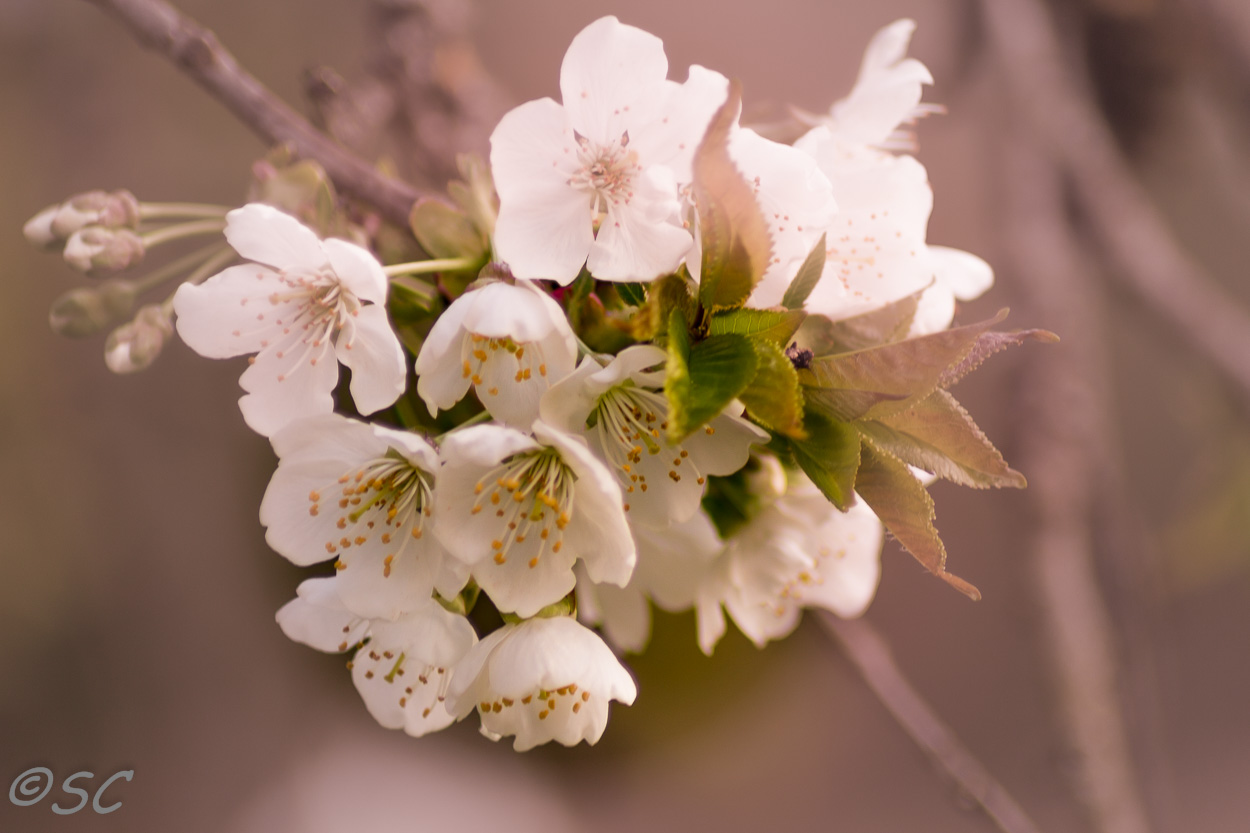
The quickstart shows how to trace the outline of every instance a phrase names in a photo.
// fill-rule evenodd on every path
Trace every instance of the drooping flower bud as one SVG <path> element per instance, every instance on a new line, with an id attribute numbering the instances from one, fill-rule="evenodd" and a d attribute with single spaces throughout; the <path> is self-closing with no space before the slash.
<path id="1" fill-rule="evenodd" d="M 109 369 L 118 374 L 134 373 L 146 369 L 155 360 L 174 331 L 171 312 L 158 303 L 142 306 L 132 321 L 114 330 L 106 340 L 104 358 Z"/>
<path id="2" fill-rule="evenodd" d="M 36 214 L 23 228 L 27 241 L 40 248 L 51 249 L 66 241 L 75 233 L 89 226 L 99 226 L 113 229 L 137 227 L 140 217 L 140 206 L 138 201 L 129 191 L 121 190 L 110 192 L 96 190 L 79 194 L 62 203 L 51 206 Z"/>
<path id="3" fill-rule="evenodd" d="M 100 226 L 88 226 L 73 233 L 66 243 L 63 256 L 70 265 L 84 272 L 96 270 L 118 271 L 140 262 L 145 254 L 145 244 L 139 236 L 128 229 L 113 229 Z"/>
<path id="4" fill-rule="evenodd" d="M 77 338 L 94 335 L 116 324 L 130 314 L 133 309 L 138 293 L 129 281 L 111 280 L 94 287 L 81 287 L 70 291 L 59 297 L 52 305 L 49 318 L 52 329 L 60 335 Z"/>

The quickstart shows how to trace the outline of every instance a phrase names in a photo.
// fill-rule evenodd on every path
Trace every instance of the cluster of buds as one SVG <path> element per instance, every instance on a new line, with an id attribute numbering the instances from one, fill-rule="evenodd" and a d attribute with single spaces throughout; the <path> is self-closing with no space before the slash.
<path id="1" fill-rule="evenodd" d="M 932 194 L 923 166 L 908 154 L 910 122 L 935 108 L 919 101 L 929 71 L 905 54 L 914 24 L 895 22 L 870 43 L 856 86 L 793 145 L 778 144 L 739 124 L 741 88 L 718 73 L 695 65 L 684 82 L 672 81 L 660 39 L 606 16 L 576 35 L 561 69 L 562 104 L 546 98 L 514 108 L 493 131 L 490 166 L 465 159 L 448 203 L 424 200 L 412 212 L 412 237 L 432 259 L 382 265 L 383 239 L 350 224 L 316 165 L 262 163 L 250 204 L 215 218 L 148 232 L 134 222 L 182 208 L 81 199 L 42 212 L 26 228 L 34 243 L 55 243 L 92 269 L 112 268 L 144 246 L 207 229 L 221 230 L 232 251 L 203 257 L 163 303 L 146 305 L 106 341 L 106 363 L 119 374 L 146 367 L 173 333 L 206 358 L 249 357 L 239 407 L 248 426 L 270 439 L 279 461 L 259 511 L 271 547 L 298 565 L 332 564 L 334 576 L 307 579 L 277 617 L 286 635 L 320 650 L 350 654 L 351 679 L 380 724 L 421 736 L 477 713 L 485 736 L 513 736 L 516 749 L 599 740 L 612 702 L 633 703 L 637 689 L 618 653 L 642 651 L 650 637 L 650 606 L 695 613 L 699 645 L 709 654 L 732 622 L 759 647 L 792 632 L 807 607 L 857 617 L 877 593 L 881 544 L 887 530 L 931 572 L 976 599 L 978 590 L 947 572 L 928 494 L 915 471 L 978 487 L 1024 485 L 948 390 L 990 354 L 1043 332 L 990 332 L 999 319 L 952 328 L 957 302 L 987 290 L 993 274 L 981 259 L 925 240 Z M 186 269 L 177 263 L 158 275 L 73 291 L 54 307 L 54 326 L 68 334 L 87 335 L 131 313 L 139 293 Z"/>

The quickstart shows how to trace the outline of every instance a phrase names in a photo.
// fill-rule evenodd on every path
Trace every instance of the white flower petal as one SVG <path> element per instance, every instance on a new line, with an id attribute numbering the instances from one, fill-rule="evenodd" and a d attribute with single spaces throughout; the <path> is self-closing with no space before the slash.
<path id="1" fill-rule="evenodd" d="M 231 211 L 226 216 L 227 224 L 224 233 L 228 242 L 242 257 L 281 270 L 316 272 L 325 268 L 329 263 L 320 241 L 314 233 L 294 218 L 268 205 L 253 203 Z"/>
<path id="2" fill-rule="evenodd" d="M 609 203 L 608 212 L 591 247 L 586 268 L 598 279 L 612 281 L 648 281 L 674 271 L 693 244 L 693 237 L 681 224 L 675 181 L 670 170 L 658 165 L 647 169 L 634 181 L 635 189 L 630 200 L 620 203 Z"/>
<path id="3" fill-rule="evenodd" d="M 286 288 L 277 273 L 265 267 L 256 265 L 241 265 L 228 268 L 198 285 L 182 284 L 173 297 L 177 331 L 184 342 L 199 354 L 208 358 L 225 358 L 257 352 L 281 334 L 281 327 L 275 324 L 269 296 Z"/>
<path id="4" fill-rule="evenodd" d="M 600 144 L 616 141 L 631 122 L 630 109 L 654 107 L 654 98 L 667 76 L 668 64 L 661 39 L 640 29 L 620 23 L 615 17 L 606 16 L 590 24 L 575 36 L 563 60 L 560 77 L 562 99 L 571 124 L 579 133 Z"/>
<path id="5" fill-rule="evenodd" d="M 338 277 L 339 283 L 359 299 L 376 304 L 385 304 L 389 283 L 388 279 L 380 264 L 373 254 L 361 247 L 345 240 L 330 238 L 322 242 L 323 250 L 331 268 Z"/>
<path id="6" fill-rule="evenodd" d="M 297 591 L 298 596 L 278 611 L 276 619 L 286 636 L 293 640 L 328 653 L 344 652 L 363 639 L 368 629 L 368 621 L 344 609 L 338 598 L 335 579 L 331 578 L 316 578 L 303 581 Z"/>
<path id="7" fill-rule="evenodd" d="M 267 438 L 296 419 L 333 411 L 332 392 L 337 384 L 338 370 L 330 346 L 308 358 L 295 344 L 279 343 L 262 350 L 240 378 L 240 386 L 249 393 L 240 399 L 239 405 L 248 427 Z"/>
<path id="8" fill-rule="evenodd" d="M 390 324 L 385 306 L 379 303 L 362 307 L 351 319 L 351 332 L 341 333 L 335 345 L 335 352 L 340 362 L 352 370 L 350 388 L 353 401 L 362 414 L 371 414 L 394 403 L 406 388 L 406 363 L 401 345 Z"/>

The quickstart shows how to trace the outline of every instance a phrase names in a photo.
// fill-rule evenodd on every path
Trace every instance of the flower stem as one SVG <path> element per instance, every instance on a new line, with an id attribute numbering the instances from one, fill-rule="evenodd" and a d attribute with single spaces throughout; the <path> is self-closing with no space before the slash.
<path id="1" fill-rule="evenodd" d="M 141 203 L 139 217 L 144 220 L 175 218 L 216 218 L 223 217 L 230 209 L 226 206 L 192 203 Z"/>
<path id="2" fill-rule="evenodd" d="M 400 275 L 424 274 L 447 271 L 463 271 L 471 268 L 479 263 L 479 258 L 449 258 L 447 259 L 435 259 L 388 265 L 383 268 L 384 273 L 389 277 Z"/>
<path id="3" fill-rule="evenodd" d="M 187 276 L 183 283 L 199 284 L 238 257 L 234 250 L 228 247 L 222 247 L 220 251 L 203 262 L 201 266 Z"/>
<path id="4" fill-rule="evenodd" d="M 435 443 L 440 442 L 450 434 L 457 430 L 473 425 L 489 421 L 493 417 L 490 413 L 484 410 L 467 419 L 459 425 L 439 435 L 435 439 Z"/>
<path id="5" fill-rule="evenodd" d="M 146 275 L 140 277 L 133 281 L 136 292 L 144 292 L 157 286 L 175 276 L 186 271 L 194 268 L 207 261 L 207 259 L 227 249 L 224 244 L 214 243 L 172 261 Z"/>
<path id="6" fill-rule="evenodd" d="M 188 222 L 164 227 L 140 236 L 144 246 L 149 249 L 160 244 L 184 238 L 208 234 L 218 234 L 226 227 L 223 219 L 209 219 Z"/>

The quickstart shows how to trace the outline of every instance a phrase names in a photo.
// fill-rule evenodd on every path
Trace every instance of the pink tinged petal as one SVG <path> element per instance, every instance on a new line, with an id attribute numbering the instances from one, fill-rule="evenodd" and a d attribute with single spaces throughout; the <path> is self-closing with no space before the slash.
<path id="1" fill-rule="evenodd" d="M 772 257 L 761 281 L 752 293 L 750 305 L 756 307 L 771 307 L 779 304 L 790 281 L 824 231 L 832 223 L 837 211 L 832 185 L 811 157 L 795 148 L 762 138 L 753 131 L 743 128 L 733 134 L 730 151 L 746 179 L 754 186 L 758 203 L 768 225 L 773 244 Z"/>
<path id="2" fill-rule="evenodd" d="M 646 129 L 631 133 L 631 147 L 636 149 L 640 160 L 646 165 L 662 164 L 672 171 L 677 182 L 684 184 L 692 181 L 692 163 L 694 153 L 705 134 L 714 113 L 724 102 L 728 93 L 728 79 L 721 74 L 698 65 L 692 65 L 689 70 L 688 80 L 681 84 L 669 81 L 665 84 L 659 112 Z"/>
<path id="3" fill-rule="evenodd" d="M 630 122 L 630 108 L 647 107 L 661 89 L 669 70 L 661 39 L 638 28 L 622 24 L 614 17 L 608 16 L 591 23 L 575 36 L 566 53 L 561 67 L 560 84 L 563 102 L 570 122 L 582 135 L 599 144 L 618 141 Z"/>
<path id="4" fill-rule="evenodd" d="M 379 262 L 371 252 L 355 244 L 339 239 L 326 239 L 322 244 L 325 255 L 341 286 L 361 300 L 377 304 L 385 304 L 389 282 Z"/>
<path id="5" fill-rule="evenodd" d="M 680 205 L 671 171 L 661 166 L 654 166 L 645 170 L 635 181 L 635 189 L 630 199 L 609 204 L 607 214 L 603 220 L 587 260 L 587 268 L 598 279 L 611 281 L 649 281 L 674 271 L 693 246 L 693 237 L 680 223 Z"/>
<path id="6" fill-rule="evenodd" d="M 923 84 L 933 84 L 932 75 L 920 61 L 904 58 L 915 26 L 914 21 L 902 19 L 878 31 L 868 45 L 855 86 L 849 96 L 835 104 L 831 109 L 834 131 L 845 141 L 873 145 L 883 143 L 898 125 L 912 116 L 920 102 Z"/>
<path id="7" fill-rule="evenodd" d="M 965 301 L 977 298 L 992 286 L 994 277 L 992 268 L 981 258 L 968 252 L 942 246 L 928 246 L 928 252 L 934 274 L 939 284 L 944 285 L 959 299 Z"/>
<path id="8" fill-rule="evenodd" d="M 226 216 L 227 223 L 224 233 L 228 242 L 242 257 L 289 272 L 313 273 L 326 268 L 328 261 L 317 235 L 294 218 L 268 205 L 253 203 L 229 212 Z"/>
<path id="9" fill-rule="evenodd" d="M 567 284 L 577 276 L 593 241 L 592 197 L 569 183 L 580 168 L 575 137 L 567 126 L 563 109 L 549 98 L 526 103 L 506 114 L 491 136 L 491 167 L 501 202 L 493 240 L 498 258 L 507 263 L 515 276 L 523 278 L 546 278 Z"/>
<path id="10" fill-rule="evenodd" d="M 350 389 L 353 401 L 362 414 L 371 414 L 392 404 L 406 389 L 406 365 L 401 344 L 391 327 L 384 304 L 372 304 L 360 308 L 336 339 L 335 348 L 338 361 L 352 370 Z"/>
<path id="11" fill-rule="evenodd" d="M 199 354 L 208 358 L 225 358 L 257 352 L 267 343 L 281 337 L 283 326 L 275 322 L 292 319 L 295 314 L 287 303 L 273 305 L 271 297 L 288 289 L 276 272 L 259 265 L 240 265 L 229 268 L 198 285 L 182 284 L 173 297 L 177 331 L 184 342 Z"/>
<path id="12" fill-rule="evenodd" d="M 955 311 L 955 298 L 948 286 L 935 282 L 921 295 L 908 335 L 915 336 L 937 332 L 948 328 L 953 319 Z"/>
<path id="13" fill-rule="evenodd" d="M 288 638 L 325 652 L 342 652 L 364 639 L 369 622 L 347 610 L 338 599 L 336 584 L 333 578 L 306 579 L 298 588 L 296 597 L 277 612 L 276 620 Z"/>
<path id="14" fill-rule="evenodd" d="M 240 385 L 249 393 L 240 399 L 240 408 L 249 427 L 264 436 L 271 436 L 296 419 L 333 411 L 332 392 L 337 382 L 338 368 L 330 345 L 326 344 L 321 348 L 307 347 L 297 341 L 271 345 L 262 351 L 240 378 Z"/>
<path id="15" fill-rule="evenodd" d="M 857 617 L 864 612 L 874 597 L 881 576 L 880 553 L 884 532 L 879 522 L 862 501 L 847 513 L 826 526 L 826 533 L 820 547 L 817 575 L 818 581 L 800 589 L 802 604 L 825 608 L 844 618 Z"/>

